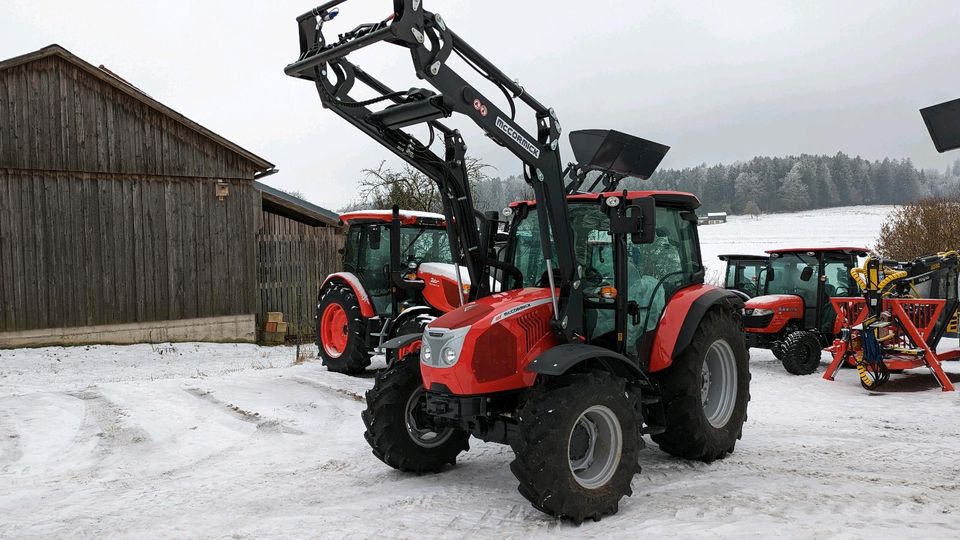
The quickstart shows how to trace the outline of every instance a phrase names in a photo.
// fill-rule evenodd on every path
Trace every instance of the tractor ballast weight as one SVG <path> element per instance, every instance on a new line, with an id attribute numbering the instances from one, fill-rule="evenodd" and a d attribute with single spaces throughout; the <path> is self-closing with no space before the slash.
<path id="1" fill-rule="evenodd" d="M 425 10 L 421 0 L 393 0 L 393 13 L 379 22 L 361 25 L 328 44 L 321 30 L 345 0 L 333 0 L 298 17 L 301 56 L 285 70 L 288 75 L 314 81 L 323 104 L 435 181 L 440 191 L 453 254 L 462 260 L 474 284 L 466 304 L 428 323 L 419 341 L 406 335 L 391 341 L 408 355 L 378 375 L 363 414 L 365 437 L 377 457 L 396 469 L 418 472 L 441 470 L 468 447 L 469 436 L 510 444 L 516 457 L 511 465 L 522 495 L 541 511 L 578 522 L 616 512 L 621 498 L 630 493 L 643 433 L 650 433 L 664 451 L 686 458 L 713 461 L 731 452 L 741 433 L 749 397 L 749 374 L 737 295 L 704 284 L 695 213 L 700 201 L 686 193 L 618 190 L 618 182 L 627 175 L 649 176 L 668 147 L 610 130 L 574 132 L 572 142 L 580 162 L 561 167 L 560 127 L 556 114 L 452 31 L 440 15 Z M 508 239 L 500 260 L 495 255 L 494 215 L 479 215 L 472 203 L 464 162 L 466 146 L 460 134 L 440 122 L 455 113 L 464 115 L 523 163 L 524 177 L 536 199 L 511 205 Z M 383 42 L 409 50 L 416 75 L 436 90 L 418 89 L 395 92 L 348 61 L 350 52 Z M 455 54 L 502 92 L 510 110 L 504 110 L 460 76 L 448 61 Z M 518 103 L 532 109 L 536 133 L 527 132 L 516 120 Z M 357 82 L 365 85 L 378 96 L 360 102 L 349 95 Z M 415 124 L 425 125 L 431 137 L 424 143 L 404 129 Z M 506 286 L 493 295 L 486 275 L 503 275 Z M 430 150 L 438 133 L 446 149 L 442 158 Z M 579 190 L 591 172 L 595 176 L 589 193 Z"/>
<path id="2" fill-rule="evenodd" d="M 956 314 L 958 306 L 958 280 L 960 276 L 960 256 L 953 251 L 904 262 L 868 258 L 862 267 L 851 271 L 864 292 L 861 298 L 834 298 L 832 302 L 842 326 L 841 334 L 830 349 L 833 357 L 823 379 L 834 380 L 837 372 L 844 363 L 857 367 L 862 387 L 873 391 L 887 382 L 892 371 L 923 367 L 928 368 L 943 391 L 954 391 L 954 386 L 941 367 L 941 362 L 960 359 L 960 349 L 938 351 L 937 347 Z"/>

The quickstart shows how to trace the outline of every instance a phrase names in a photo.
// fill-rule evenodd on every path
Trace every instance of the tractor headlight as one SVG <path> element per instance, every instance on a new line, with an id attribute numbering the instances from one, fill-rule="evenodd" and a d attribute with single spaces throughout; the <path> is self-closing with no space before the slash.
<path id="1" fill-rule="evenodd" d="M 465 338 L 471 327 L 466 327 L 454 329 L 432 328 L 427 328 L 423 335 L 423 342 L 421 348 L 421 360 L 424 365 L 436 368 L 449 368 L 457 364 L 465 342 Z M 437 354 L 432 354 L 432 349 L 437 349 Z"/>
<path id="2" fill-rule="evenodd" d="M 760 316 L 773 315 L 773 310 L 769 309 L 764 309 L 760 308 L 762 309 L 756 309 L 752 310 L 752 315 L 755 316 Z"/>

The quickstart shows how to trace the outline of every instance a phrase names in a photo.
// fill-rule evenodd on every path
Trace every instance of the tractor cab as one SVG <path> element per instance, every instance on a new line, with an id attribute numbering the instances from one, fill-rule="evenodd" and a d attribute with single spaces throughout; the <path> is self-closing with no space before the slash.
<path id="1" fill-rule="evenodd" d="M 769 259 L 767 266 L 762 271 L 762 294 L 749 300 L 745 307 L 744 325 L 749 346 L 771 349 L 789 372 L 796 374 L 809 374 L 816 370 L 819 363 L 821 349 L 832 342 L 837 332 L 836 317 L 830 299 L 836 297 L 858 296 L 860 292 L 850 272 L 858 266 L 858 258 L 868 255 L 866 248 L 839 247 L 835 248 L 794 248 L 768 251 Z"/>
<path id="2" fill-rule="evenodd" d="M 700 203 L 692 194 L 657 191 L 622 191 L 602 193 L 578 193 L 567 196 L 577 261 L 582 266 L 586 341 L 617 350 L 635 358 L 646 358 L 653 336 L 669 299 L 681 288 L 703 281 L 704 274 L 699 252 L 695 210 Z M 533 201 L 514 202 L 503 213 L 512 216 L 510 242 L 506 247 L 504 259 L 517 267 L 522 275 L 522 287 L 543 287 L 548 285 L 549 275 L 541 247 L 538 209 Z M 632 238 L 630 234 L 617 233 L 610 217 L 619 205 L 649 204 L 648 233 L 645 238 Z M 617 308 L 624 310 L 623 322 L 617 320 Z"/>
<path id="3" fill-rule="evenodd" d="M 426 263 L 425 269 L 432 269 L 438 263 L 452 267 L 453 262 L 443 215 L 434 213 L 398 210 L 396 223 L 392 211 L 386 210 L 364 210 L 341 214 L 341 220 L 348 228 L 342 255 L 343 271 L 351 273 L 362 282 L 376 313 L 382 316 L 396 315 L 406 303 L 422 304 L 422 289 L 417 276 L 418 270 Z M 397 286 L 395 276 L 399 276 L 403 286 Z"/>
<path id="4" fill-rule="evenodd" d="M 748 299 L 762 294 L 765 282 L 763 274 L 767 266 L 769 257 L 760 255 L 732 254 L 725 254 L 718 257 L 721 261 L 727 262 L 724 277 L 724 288 L 741 293 Z"/>

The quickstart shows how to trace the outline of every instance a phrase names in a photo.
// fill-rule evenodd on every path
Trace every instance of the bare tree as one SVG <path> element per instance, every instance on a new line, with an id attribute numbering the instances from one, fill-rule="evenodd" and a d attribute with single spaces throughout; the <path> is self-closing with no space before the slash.
<path id="1" fill-rule="evenodd" d="M 376 209 L 389 209 L 395 204 L 404 209 L 421 211 L 442 212 L 442 200 L 436 182 L 409 164 L 405 164 L 398 170 L 386 166 L 386 162 L 381 162 L 377 168 L 362 170 L 364 175 L 359 184 L 360 200 L 349 206 Z M 466 162 L 468 181 L 472 187 L 490 178 L 485 172 L 492 167 L 475 158 L 467 157 Z M 484 202 L 475 200 L 475 206 L 482 208 Z"/>
<path id="2" fill-rule="evenodd" d="M 881 256 L 899 260 L 907 260 L 919 257 L 957 249 L 960 244 L 960 197 L 950 198 L 928 198 L 897 207 L 890 215 L 882 226 L 876 248 Z"/>

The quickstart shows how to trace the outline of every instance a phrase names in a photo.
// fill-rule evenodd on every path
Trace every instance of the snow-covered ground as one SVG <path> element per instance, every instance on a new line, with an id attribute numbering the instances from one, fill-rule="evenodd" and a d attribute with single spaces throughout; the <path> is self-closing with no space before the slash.
<path id="1" fill-rule="evenodd" d="M 362 437 L 363 392 L 372 385 L 372 375 L 355 378 L 329 373 L 312 358 L 297 362 L 293 347 L 182 344 L 0 350 L 0 537 L 59 537 L 376 538 L 659 537 L 960 538 L 960 394 L 940 392 L 930 375 L 922 371 L 898 375 L 880 393 L 863 391 L 852 371 L 842 371 L 836 382 L 787 375 L 767 351 L 751 351 L 752 399 L 742 441 L 732 456 L 709 465 L 672 459 L 651 443 L 641 456 L 643 471 L 633 482 L 634 496 L 623 500 L 619 514 L 578 527 L 558 522 L 533 509 L 519 493 L 508 466 L 512 456 L 508 447 L 475 441 L 454 467 L 436 475 L 414 476 L 396 472 L 373 457 Z M 773 217 L 754 222 L 787 242 L 803 240 L 796 225 L 762 226 Z M 825 230 L 817 217 L 804 222 L 811 232 Z M 742 238 L 732 231 L 727 248 L 739 249 Z M 951 378 L 960 383 L 960 366 L 950 365 Z M 779 238 L 753 246 L 778 246 Z"/>

